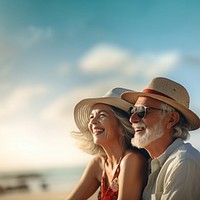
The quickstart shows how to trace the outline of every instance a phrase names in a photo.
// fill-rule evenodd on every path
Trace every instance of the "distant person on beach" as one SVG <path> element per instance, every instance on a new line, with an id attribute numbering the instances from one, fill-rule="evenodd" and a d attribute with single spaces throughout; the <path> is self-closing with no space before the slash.
<path id="1" fill-rule="evenodd" d="M 134 135 L 134 131 L 129 120 L 129 116 L 128 111 L 131 105 L 127 102 L 121 99 L 120 95 L 124 92 L 129 90 L 122 88 L 114 88 L 101 98 L 90 98 L 82 100 L 75 106 L 74 113 L 75 122 L 80 132 L 74 132 L 74 135 L 80 143 L 80 148 L 86 152 L 95 155 L 86 168 L 82 176 L 77 185 L 68 196 L 65 200 L 83 200 L 87 199 L 95 193 L 99 188 L 98 199 L 101 200 L 108 200 L 112 199 L 125 200 L 137 200 L 141 199 L 142 192 L 147 182 L 148 172 L 148 160 L 149 156 L 144 149 L 139 150 L 131 145 L 131 139 Z"/>
<path id="2" fill-rule="evenodd" d="M 146 188 L 144 189 L 143 198 L 145 200 L 200 200 L 200 152 L 189 143 L 183 142 L 190 136 L 188 131 L 197 130 L 200 126 L 200 118 L 192 111 L 189 108 L 190 97 L 186 89 L 178 83 L 166 78 L 158 77 L 153 79 L 143 92 L 126 92 L 120 97 L 134 105 L 131 110 L 130 121 L 135 131 L 134 137 L 131 143 L 139 148 L 145 148 L 151 156 L 151 171 Z"/>

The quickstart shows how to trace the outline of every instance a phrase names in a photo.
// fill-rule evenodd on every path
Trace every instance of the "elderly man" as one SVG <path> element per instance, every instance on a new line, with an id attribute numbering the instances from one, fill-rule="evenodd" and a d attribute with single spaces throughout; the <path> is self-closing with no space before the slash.
<path id="1" fill-rule="evenodd" d="M 130 110 L 130 121 L 135 131 L 134 137 L 132 140 L 132 144 L 140 148 L 145 148 L 149 153 L 152 159 L 151 164 L 151 171 L 149 177 L 148 183 L 143 193 L 143 199 L 146 200 L 200 200 L 200 152 L 190 144 L 183 141 L 189 138 L 189 131 L 195 130 L 200 127 L 200 118 L 192 111 L 189 108 L 190 97 L 186 89 L 181 85 L 169 79 L 161 77 L 158 77 L 153 79 L 143 92 L 129 92 L 123 93 L 121 97 L 134 105 Z"/>

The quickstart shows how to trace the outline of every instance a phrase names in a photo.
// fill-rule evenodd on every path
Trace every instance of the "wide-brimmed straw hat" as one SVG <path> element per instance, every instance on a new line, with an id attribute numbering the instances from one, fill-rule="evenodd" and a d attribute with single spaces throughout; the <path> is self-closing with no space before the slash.
<path id="1" fill-rule="evenodd" d="M 114 88 L 106 93 L 103 97 L 97 98 L 89 98 L 81 100 L 75 107 L 74 110 L 74 119 L 77 126 L 80 131 L 87 131 L 88 127 L 89 117 L 93 106 L 98 103 L 101 103 L 113 106 L 118 108 L 126 112 L 128 112 L 128 111 L 132 104 L 131 104 L 124 100 L 120 97 L 122 93 L 129 91 L 133 91 L 132 90 L 116 87 L 118 88 Z"/>
<path id="2" fill-rule="evenodd" d="M 165 103 L 170 105 L 179 111 L 184 116 L 188 123 L 188 130 L 195 130 L 199 128 L 200 126 L 200 120 L 198 116 L 192 111 L 189 109 L 190 99 L 189 95 L 187 91 L 183 86 L 178 83 L 166 78 L 161 77 L 157 77 L 152 80 L 143 92 L 126 92 L 121 95 L 121 98 L 133 104 L 135 104 L 137 98 L 141 96 L 146 97 L 150 97 L 161 101 Z"/>

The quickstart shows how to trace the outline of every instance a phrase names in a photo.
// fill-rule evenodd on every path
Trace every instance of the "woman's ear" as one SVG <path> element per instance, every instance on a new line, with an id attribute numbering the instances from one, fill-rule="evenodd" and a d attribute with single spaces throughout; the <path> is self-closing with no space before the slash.
<path id="1" fill-rule="evenodd" d="M 180 118 L 180 114 L 176 111 L 169 113 L 171 114 L 167 125 L 167 128 L 171 128 L 178 123 Z"/>

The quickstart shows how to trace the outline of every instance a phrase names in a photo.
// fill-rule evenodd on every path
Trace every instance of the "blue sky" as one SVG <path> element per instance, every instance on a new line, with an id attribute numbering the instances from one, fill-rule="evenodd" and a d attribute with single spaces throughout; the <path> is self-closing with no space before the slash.
<path id="1" fill-rule="evenodd" d="M 189 91 L 191 98 L 191 108 L 200 116 L 200 96 L 198 87 L 200 70 L 200 12 L 199 14 L 200 4 L 198 0 L 186 1 L 146 1 L 126 1 L 112 0 L 108 1 L 54 0 L 41 1 L 37 0 L 0 0 L 0 123 L 0 156 L 3 162 L 0 167 L 0 171 L 32 169 L 48 167 L 58 167 L 85 164 L 91 157 L 81 152 L 74 144 L 74 140 L 69 136 L 69 132 L 76 129 L 73 119 L 73 109 L 76 103 L 83 98 L 101 96 L 108 90 L 116 86 L 125 87 L 138 91 L 143 89 L 154 76 L 165 76 L 183 84 Z M 200 150 L 200 131 L 193 131 L 191 135 L 190 142 Z"/>

